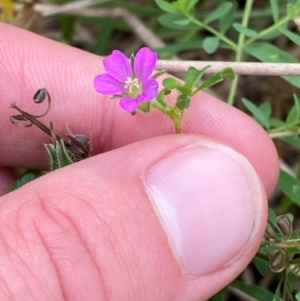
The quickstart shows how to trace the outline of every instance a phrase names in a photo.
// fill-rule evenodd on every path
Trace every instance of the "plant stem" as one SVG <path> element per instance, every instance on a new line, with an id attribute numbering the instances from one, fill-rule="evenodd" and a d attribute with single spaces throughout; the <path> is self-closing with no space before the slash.
<path id="1" fill-rule="evenodd" d="M 232 49 L 235 50 L 237 49 L 237 44 L 233 42 L 233 41 L 221 34 L 213 28 L 196 19 L 190 15 L 186 15 L 186 17 L 190 19 L 190 21 L 191 21 L 196 24 L 200 27 L 203 28 L 211 33 L 217 37 L 228 45 L 231 46 Z"/>
<path id="2" fill-rule="evenodd" d="M 236 51 L 236 56 L 235 61 L 237 62 L 241 62 L 243 53 L 243 51 L 245 36 L 244 34 L 240 33 L 239 36 Z M 247 0 L 242 21 L 242 25 L 247 28 L 249 21 L 251 12 L 254 0 Z M 233 105 L 235 96 L 236 93 L 239 80 L 239 76 L 236 76 L 233 81 L 231 85 L 231 87 L 228 98 L 228 104 Z"/>
<path id="3" fill-rule="evenodd" d="M 252 43 L 258 39 L 262 38 L 263 37 L 277 29 L 283 25 L 287 22 L 289 21 L 289 16 L 286 16 L 280 20 L 264 30 L 258 33 L 258 35 L 256 37 L 249 39 L 245 42 L 244 46 L 248 45 Z"/>

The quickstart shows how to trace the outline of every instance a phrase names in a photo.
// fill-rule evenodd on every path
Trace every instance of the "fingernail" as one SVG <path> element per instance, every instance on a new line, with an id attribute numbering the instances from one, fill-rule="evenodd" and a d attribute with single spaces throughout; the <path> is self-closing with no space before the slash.
<path id="1" fill-rule="evenodd" d="M 145 182 L 154 204 L 154 207 L 165 230 L 175 255 L 181 263 L 184 271 L 192 276 L 206 275 L 231 263 L 240 256 L 254 237 L 258 227 L 262 203 L 262 195 L 259 180 L 254 169 L 248 161 L 238 153 L 230 148 L 214 142 L 207 142 L 182 149 L 156 163 L 147 173 Z"/>

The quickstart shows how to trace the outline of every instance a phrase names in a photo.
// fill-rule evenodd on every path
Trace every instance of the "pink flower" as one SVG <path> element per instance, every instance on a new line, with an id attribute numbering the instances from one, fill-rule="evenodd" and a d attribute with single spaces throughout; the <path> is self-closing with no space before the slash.
<path id="1" fill-rule="evenodd" d="M 150 77 L 155 67 L 157 59 L 157 53 L 152 52 L 148 47 L 144 47 L 139 50 L 134 58 L 133 63 L 121 52 L 115 49 L 110 55 L 103 59 L 103 63 L 104 67 L 107 72 L 106 74 L 97 75 L 94 80 L 94 86 L 97 92 L 107 95 L 115 95 L 120 97 L 120 105 L 125 111 L 130 112 L 135 111 L 140 103 L 152 100 L 158 94 L 158 84 L 156 80 Z"/>

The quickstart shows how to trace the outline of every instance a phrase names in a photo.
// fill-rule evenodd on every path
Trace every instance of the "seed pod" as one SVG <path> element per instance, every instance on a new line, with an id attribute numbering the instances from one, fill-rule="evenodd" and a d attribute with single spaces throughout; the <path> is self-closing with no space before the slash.
<path id="1" fill-rule="evenodd" d="M 284 249 L 280 249 L 274 253 L 271 258 L 269 263 L 269 267 L 271 271 L 275 273 L 279 273 L 283 271 L 288 265 L 288 255 L 286 250 Z"/>
<path id="2" fill-rule="evenodd" d="M 35 94 L 33 98 L 34 102 L 37 103 L 41 103 L 45 100 L 48 93 L 46 89 L 44 88 L 42 88 L 38 90 Z"/>
<path id="3" fill-rule="evenodd" d="M 281 215 L 277 217 L 277 224 L 282 233 L 287 236 L 287 240 L 289 238 L 292 233 L 293 229 L 292 221 L 290 219 L 287 215 Z"/>

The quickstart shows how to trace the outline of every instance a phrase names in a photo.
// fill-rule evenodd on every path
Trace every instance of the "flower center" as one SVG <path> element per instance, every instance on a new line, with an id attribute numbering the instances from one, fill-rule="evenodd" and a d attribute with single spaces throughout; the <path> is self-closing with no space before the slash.
<path id="1" fill-rule="evenodd" d="M 131 95 L 137 95 L 140 91 L 140 86 L 139 82 L 137 78 L 133 78 L 127 77 L 127 81 L 126 79 L 124 88 L 128 91 L 128 93 Z"/>

